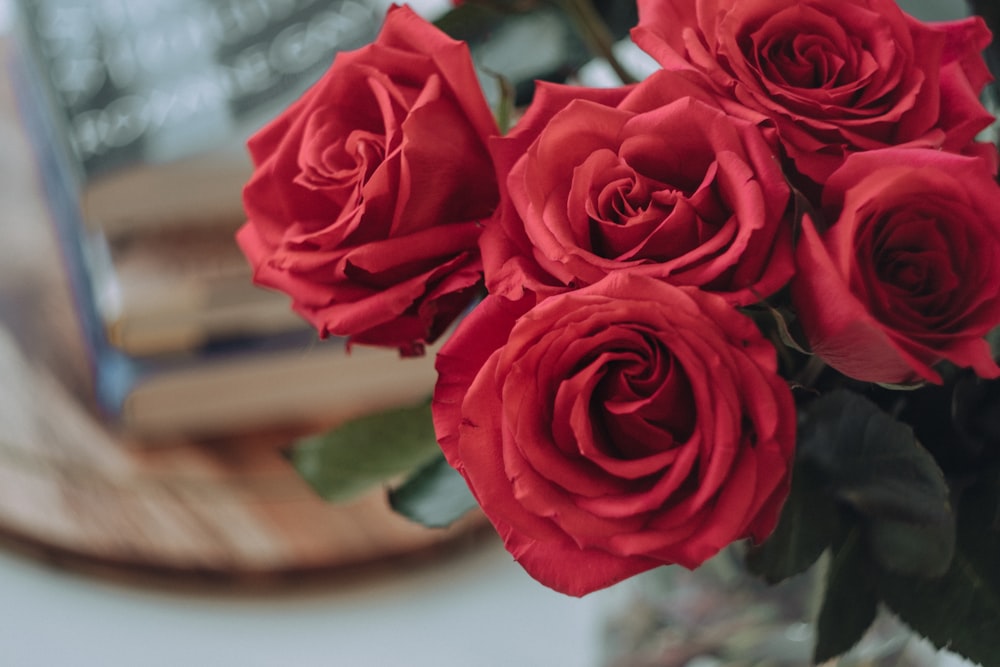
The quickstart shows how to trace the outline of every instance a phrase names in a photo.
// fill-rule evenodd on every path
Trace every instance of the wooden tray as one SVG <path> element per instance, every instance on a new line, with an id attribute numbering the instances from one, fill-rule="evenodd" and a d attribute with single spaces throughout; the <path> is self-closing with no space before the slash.
<path id="1" fill-rule="evenodd" d="M 318 499 L 293 471 L 280 452 L 298 434 L 270 433 L 211 443 L 181 442 L 153 449 L 139 448 L 113 435 L 87 410 L 87 373 L 68 294 L 32 154 L 15 113 L 6 66 L 0 78 L 0 189 L 3 205 L 0 209 L 0 535 L 7 543 L 31 547 L 31 551 L 67 563 L 90 564 L 174 574 L 221 575 L 227 578 L 259 579 L 290 572 L 337 568 L 416 552 L 449 543 L 483 522 L 474 518 L 449 530 L 430 530 L 411 523 L 392 513 L 379 492 L 348 505 L 333 506 Z"/>

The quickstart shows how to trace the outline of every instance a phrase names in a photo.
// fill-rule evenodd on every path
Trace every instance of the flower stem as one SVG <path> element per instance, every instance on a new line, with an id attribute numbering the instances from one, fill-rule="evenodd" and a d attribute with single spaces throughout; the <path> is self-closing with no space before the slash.
<path id="1" fill-rule="evenodd" d="M 826 368 L 826 364 L 820 356 L 812 355 L 804 366 L 800 371 L 795 378 L 795 384 L 802 387 L 809 389 L 813 388 L 819 377 Z"/>
<path id="2" fill-rule="evenodd" d="M 637 81 L 618 59 L 613 50 L 614 38 L 610 30 L 594 6 L 592 0 L 559 0 L 559 3 L 570 18 L 588 48 L 594 55 L 607 61 L 623 84 L 635 83 Z"/>

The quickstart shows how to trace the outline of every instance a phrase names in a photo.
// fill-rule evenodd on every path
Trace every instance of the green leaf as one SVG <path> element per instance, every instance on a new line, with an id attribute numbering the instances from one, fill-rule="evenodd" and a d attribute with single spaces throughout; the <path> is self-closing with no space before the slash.
<path id="1" fill-rule="evenodd" d="M 814 662 L 818 664 L 832 659 L 848 651 L 860 641 L 877 616 L 878 600 L 873 567 L 865 553 L 859 531 L 855 530 L 850 533 L 842 546 L 836 551 L 828 572 L 825 593 L 817 622 L 817 637 L 814 649 Z"/>
<path id="2" fill-rule="evenodd" d="M 926 637 L 938 648 L 946 648 L 982 665 L 1000 665 L 1000 567 L 1000 531 L 997 526 L 1000 491 L 997 474 L 991 473 L 976 486 L 964 492 L 958 510 L 958 541 L 955 555 L 948 570 L 943 576 L 932 579 L 900 575 L 883 575 L 879 583 L 879 591 L 884 602 L 909 626 Z"/>
<path id="3" fill-rule="evenodd" d="M 797 467 L 793 474 L 790 492 L 784 506 L 777 526 L 771 536 L 760 545 L 753 547 L 748 551 L 746 560 L 749 570 L 773 584 L 805 571 L 822 555 L 839 531 L 839 511 L 832 499 L 825 495 L 811 471 L 803 467 Z"/>
<path id="4" fill-rule="evenodd" d="M 994 359 L 1000 359 L 1000 325 L 994 328 L 987 334 L 986 339 L 991 349 Z"/>
<path id="5" fill-rule="evenodd" d="M 483 37 L 496 28 L 503 15 L 500 7 L 488 7 L 476 2 L 467 2 L 451 9 L 433 22 L 435 26 L 454 39 L 468 42 Z"/>
<path id="6" fill-rule="evenodd" d="M 799 437 L 798 453 L 801 465 L 808 469 L 831 497 L 854 512 L 861 519 L 869 545 L 879 565 L 888 571 L 937 577 L 948 568 L 954 550 L 955 524 L 949 498 L 949 490 L 941 470 L 931 455 L 920 445 L 909 426 L 894 419 L 865 397 L 845 390 L 838 390 L 816 400 L 806 408 Z"/>
<path id="7" fill-rule="evenodd" d="M 866 533 L 873 557 L 884 570 L 904 574 L 913 574 L 928 577 L 940 576 L 949 568 L 955 552 L 955 539 L 941 539 L 941 528 L 937 525 L 923 525 L 897 521 L 875 519 L 868 523 Z"/>
<path id="8" fill-rule="evenodd" d="M 419 405 L 397 409 L 356 419 L 322 435 L 305 438 L 293 446 L 290 457 L 295 468 L 320 496 L 330 501 L 342 501 L 350 499 L 378 484 L 418 467 L 440 454 L 433 426 L 429 401 Z"/>
<path id="9" fill-rule="evenodd" d="M 446 527 L 477 506 L 477 502 L 468 487 L 463 477 L 447 463 L 444 457 L 440 456 L 423 467 L 396 489 L 392 490 L 389 495 L 390 506 L 396 511 L 409 519 L 430 527 Z"/>

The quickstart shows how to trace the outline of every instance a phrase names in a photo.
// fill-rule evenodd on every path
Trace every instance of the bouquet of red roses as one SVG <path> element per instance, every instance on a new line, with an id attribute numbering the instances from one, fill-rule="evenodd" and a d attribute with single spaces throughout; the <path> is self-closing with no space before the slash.
<path id="1" fill-rule="evenodd" d="M 1000 202 L 996 148 L 980 135 L 993 121 L 979 97 L 991 77 L 981 54 L 991 36 L 981 17 L 945 23 L 920 23 L 888 0 L 640 0 L 632 40 L 660 65 L 649 77 L 606 88 L 540 81 L 511 129 L 498 127 L 467 47 L 404 7 L 392 7 L 375 43 L 337 58 L 324 78 L 248 143 L 257 169 L 244 191 L 248 221 L 237 236 L 260 284 L 283 290 L 320 333 L 416 355 L 441 337 L 431 416 L 417 408 L 394 415 L 415 433 L 431 431 L 429 447 L 383 440 L 360 447 L 350 439 L 388 422 L 385 415 L 306 442 L 295 453 L 302 471 L 331 498 L 359 481 L 336 470 L 345 440 L 380 473 L 413 472 L 391 491 L 396 508 L 433 525 L 447 522 L 477 503 L 514 557 L 538 581 L 566 594 L 582 595 L 667 563 L 695 568 L 732 543 L 746 543 L 746 566 L 772 583 L 802 572 L 829 552 L 827 591 L 818 619 L 817 661 L 841 654 L 861 637 L 881 603 L 934 642 L 986 664 L 1000 664 L 1000 390 L 995 331 L 1000 321 Z M 591 44 L 609 46 L 594 6 L 580 0 L 555 2 Z M 528 12 L 545 2 L 495 1 L 490 12 Z M 509 97 L 500 96 L 502 126 L 510 116 Z"/>

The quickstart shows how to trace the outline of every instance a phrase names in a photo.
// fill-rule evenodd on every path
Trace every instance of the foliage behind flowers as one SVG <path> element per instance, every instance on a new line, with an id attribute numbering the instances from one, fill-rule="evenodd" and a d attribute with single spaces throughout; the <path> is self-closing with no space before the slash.
<path id="1" fill-rule="evenodd" d="M 976 138 L 993 120 L 978 98 L 990 77 L 980 53 L 991 37 L 982 19 L 922 24 L 888 0 L 641 0 L 633 38 L 662 68 L 636 84 L 614 59 L 609 30 L 589 0 L 553 2 L 596 53 L 612 59 L 624 85 L 598 90 L 569 82 L 542 83 L 509 132 L 493 123 L 467 48 L 403 7 L 393 7 L 375 44 L 337 58 L 327 75 L 249 143 L 257 169 L 244 194 L 248 220 L 238 237 L 260 284 L 284 290 L 319 331 L 416 354 L 442 336 L 433 403 L 369 418 L 301 443 L 292 455 L 301 472 L 324 496 L 341 499 L 363 481 L 390 483 L 393 507 L 432 526 L 449 522 L 477 503 L 526 572 L 557 591 L 579 596 L 664 564 L 694 569 L 731 544 L 746 544 L 746 567 L 772 584 L 804 571 L 829 552 L 827 592 L 818 617 L 817 662 L 847 651 L 872 623 L 880 602 L 932 641 L 985 664 L 1000 664 L 1000 455 L 1000 387 L 996 333 L 1000 318 L 1000 198 L 996 148 Z M 465 2 L 442 24 L 547 9 L 548 2 Z M 434 434 L 415 444 L 415 437 L 432 417 Z"/>

